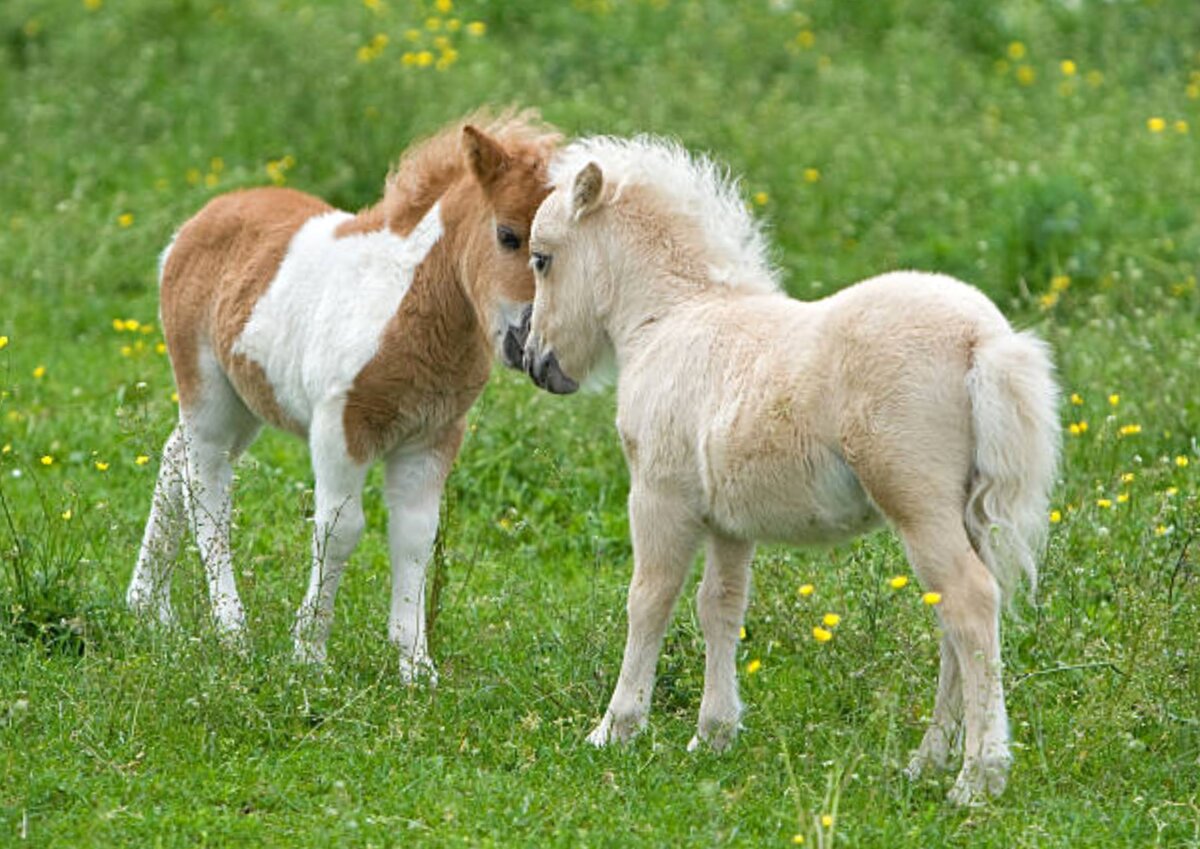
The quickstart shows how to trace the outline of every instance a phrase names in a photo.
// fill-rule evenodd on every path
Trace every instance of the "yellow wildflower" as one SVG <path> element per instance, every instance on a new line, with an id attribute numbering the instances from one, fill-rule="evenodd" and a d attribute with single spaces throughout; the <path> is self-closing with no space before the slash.
<path id="1" fill-rule="evenodd" d="M 104 472 L 108 470 L 111 465 L 107 462 L 97 460 L 94 464 L 96 469 L 101 472 Z"/>
<path id="2" fill-rule="evenodd" d="M 89 11 L 97 11 L 103 6 L 103 0 L 83 0 L 84 7 Z"/>
<path id="3" fill-rule="evenodd" d="M 1141 433 L 1142 428 L 1141 428 L 1140 424 L 1129 424 L 1121 427 L 1118 432 L 1122 436 L 1136 435 Z"/>
<path id="4" fill-rule="evenodd" d="M 753 659 L 746 665 L 746 672 L 748 675 L 752 675 L 758 672 L 762 666 L 761 660 L 757 659 Z"/>
<path id="5" fill-rule="evenodd" d="M 1008 57 L 1014 60 L 1019 60 L 1025 57 L 1027 52 L 1025 45 L 1019 41 L 1013 41 L 1008 46 L 1007 51 Z"/>
<path id="6" fill-rule="evenodd" d="M 1120 395 L 1115 393 L 1108 395 L 1108 403 L 1112 406 L 1118 406 L 1120 402 Z"/>
<path id="7" fill-rule="evenodd" d="M 1068 275 L 1060 274 L 1052 277 L 1050 281 L 1050 287 L 1053 292 L 1061 292 L 1065 291 L 1070 287 L 1071 279 Z"/>
<path id="8" fill-rule="evenodd" d="M 798 594 L 803 597 L 807 597 L 812 595 L 815 589 L 812 584 L 803 584 L 798 589 Z"/>
<path id="9" fill-rule="evenodd" d="M 1189 464 L 1189 458 L 1183 455 L 1179 455 L 1175 457 L 1175 465 L 1180 468 L 1186 468 Z"/>
<path id="10" fill-rule="evenodd" d="M 440 13 L 445 14 L 451 11 L 453 5 L 452 0 L 435 0 L 435 8 Z"/>
<path id="11" fill-rule="evenodd" d="M 1121 475 L 1121 482 L 1127 484 L 1133 482 L 1135 478 L 1135 473 L 1128 472 Z"/>
<path id="12" fill-rule="evenodd" d="M 40 380 L 45 376 L 46 372 L 46 366 L 38 364 L 32 372 L 33 377 Z"/>
<path id="13" fill-rule="evenodd" d="M 1175 496 L 1178 492 L 1178 488 L 1174 486 L 1170 486 L 1165 489 L 1164 493 L 1167 497 L 1171 497 Z"/>
<path id="14" fill-rule="evenodd" d="M 433 61 L 433 56 L 431 52 L 427 50 L 416 53 L 415 61 L 418 67 L 428 67 Z"/>
<path id="15" fill-rule="evenodd" d="M 1084 399 L 1077 393 L 1072 393 L 1070 397 L 1070 403 L 1076 406 L 1080 406 L 1084 403 Z"/>
<path id="16" fill-rule="evenodd" d="M 1062 512 L 1056 509 L 1051 511 L 1049 518 L 1049 520 L 1052 524 L 1056 524 L 1062 521 Z"/>
<path id="17" fill-rule="evenodd" d="M 479 21 L 472 21 L 466 25 L 466 31 L 473 36 L 483 36 L 486 32 L 486 23 Z"/>
<path id="18" fill-rule="evenodd" d="M 120 355 L 127 357 L 131 356 L 133 352 L 133 348 L 129 345 L 125 345 L 120 348 Z"/>
<path id="19" fill-rule="evenodd" d="M 405 31 L 404 35 L 405 39 L 411 42 L 418 42 L 421 38 L 421 30 L 414 28 L 410 28 Z"/>
<path id="20" fill-rule="evenodd" d="M 826 828 L 829 828 L 833 825 L 834 819 L 830 814 L 826 814 L 821 816 L 821 825 Z"/>
<path id="21" fill-rule="evenodd" d="M 451 48 L 448 48 L 442 52 L 436 63 L 436 69 L 440 71 L 445 70 L 451 66 L 458 58 L 458 51 Z"/>
<path id="22" fill-rule="evenodd" d="M 11 443 L 6 443 L 0 449 L 0 454 L 7 454 L 11 452 L 12 448 Z"/>
<path id="23" fill-rule="evenodd" d="M 1155 531 L 1155 536 L 1161 536 L 1167 533 L 1168 529 L 1164 524 L 1160 524 L 1156 526 Z"/>
<path id="24" fill-rule="evenodd" d="M 9 337 L 5 335 L 0 335 L 0 350 L 4 349 L 9 343 Z"/>
<path id="25" fill-rule="evenodd" d="M 1117 503 L 1125 503 L 1129 501 L 1130 496 L 1128 492 L 1119 493 L 1116 499 Z"/>
<path id="26" fill-rule="evenodd" d="M 903 575 L 899 575 L 889 579 L 888 583 L 892 588 L 897 590 L 902 589 L 907 585 L 909 580 L 907 576 Z"/>
<path id="27" fill-rule="evenodd" d="M 428 17 L 425 22 L 425 28 L 430 31 L 436 31 L 440 29 L 442 23 L 440 18 L 434 17 Z"/>
<path id="28" fill-rule="evenodd" d="M 134 223 L 134 216 L 130 213 L 126 212 L 118 216 L 117 223 L 122 228 L 128 228 Z"/>
<path id="29" fill-rule="evenodd" d="M 172 391 L 170 395 L 170 400 L 175 403 L 178 403 L 179 399 L 178 393 L 176 391 Z"/>
<path id="30" fill-rule="evenodd" d="M 155 346 L 155 352 L 159 354 L 164 354 L 166 351 L 166 345 L 162 342 L 158 342 Z"/>
<path id="31" fill-rule="evenodd" d="M 146 465 L 149 461 L 150 458 L 146 455 L 138 455 L 135 460 L 135 463 L 140 466 Z"/>
<path id="32" fill-rule="evenodd" d="M 1155 133 L 1162 133 L 1166 126 L 1166 122 L 1163 118 L 1155 116 L 1148 119 L 1147 122 L 1147 127 L 1150 132 Z"/>
<path id="33" fill-rule="evenodd" d="M 923 594 L 922 598 L 922 602 L 927 605 L 932 606 L 939 604 L 942 600 L 942 597 L 940 593 L 931 591 Z"/>
<path id="34" fill-rule="evenodd" d="M 141 325 L 139 321 L 135 319 L 130 318 L 125 320 L 124 324 L 124 328 L 129 331 L 133 332 L 138 330 Z"/>
<path id="35" fill-rule="evenodd" d="M 61 513 L 61 518 L 65 521 L 69 521 L 72 517 L 73 514 L 71 509 L 67 509 Z"/>
<path id="36" fill-rule="evenodd" d="M 796 845 L 800 845 L 805 842 L 805 838 L 803 834 L 797 833 L 792 838 L 792 843 Z"/>
<path id="37" fill-rule="evenodd" d="M 811 49 L 815 44 L 815 35 L 810 29 L 803 29 L 795 37 L 795 44 L 804 49 Z"/>
<path id="38" fill-rule="evenodd" d="M 40 459 L 41 464 L 45 466 L 51 466 L 54 462 L 54 457 L 51 455 L 43 455 Z"/>
<path id="39" fill-rule="evenodd" d="M 831 628 L 836 626 L 840 623 L 841 617 L 835 613 L 826 613 L 822 619 L 824 625 Z"/>
<path id="40" fill-rule="evenodd" d="M 820 643 L 825 643 L 832 639 L 832 632 L 816 625 L 812 630 L 813 637 Z"/>
<path id="41" fill-rule="evenodd" d="M 769 196 L 767 192 L 763 191 L 759 191 L 752 196 L 753 203 L 759 206 L 763 206 L 767 204 L 769 200 Z"/>
<path id="42" fill-rule="evenodd" d="M 1182 119 L 1179 119 L 1174 122 L 1173 126 L 1176 132 L 1180 134 L 1186 134 L 1189 130 L 1189 125 L 1187 121 Z"/>
<path id="43" fill-rule="evenodd" d="M 1026 86 L 1032 85 L 1036 80 L 1036 71 L 1030 66 L 1026 65 L 1022 65 L 1017 68 L 1016 75 L 1018 81 L 1021 85 Z"/>
<path id="44" fill-rule="evenodd" d="M 1064 76 L 1074 76 L 1078 70 L 1075 62 L 1069 59 L 1060 62 L 1060 70 Z"/>
<path id="45" fill-rule="evenodd" d="M 1059 295 L 1055 292 L 1048 292 L 1039 296 L 1039 305 L 1045 310 L 1053 307 L 1059 302 Z"/>
<path id="46" fill-rule="evenodd" d="M 457 32 L 461 28 L 462 24 L 458 18 L 451 18 L 446 21 L 445 26 L 446 30 L 450 32 Z"/>
<path id="47" fill-rule="evenodd" d="M 819 182 L 821 178 L 821 173 L 817 168 L 809 167 L 804 170 L 803 175 L 803 179 L 810 184 Z"/>
<path id="48" fill-rule="evenodd" d="M 1113 503 L 1110 499 L 1106 498 L 1101 498 L 1096 501 L 1097 506 L 1102 509 L 1107 509 L 1111 508 Z"/>

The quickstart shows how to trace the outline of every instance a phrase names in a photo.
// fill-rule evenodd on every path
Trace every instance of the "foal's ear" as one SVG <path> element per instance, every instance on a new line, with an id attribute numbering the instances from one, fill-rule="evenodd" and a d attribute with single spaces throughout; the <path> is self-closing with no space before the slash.
<path id="1" fill-rule="evenodd" d="M 573 217 L 578 220 L 593 211 L 600 206 L 603 187 L 603 176 L 599 165 L 594 161 L 589 163 L 576 175 L 573 186 L 571 206 Z"/>
<path id="2" fill-rule="evenodd" d="M 509 162 L 508 155 L 498 142 L 474 126 L 469 124 L 464 126 L 462 135 L 464 151 L 472 172 L 480 184 L 486 188 L 490 187 L 508 166 Z"/>

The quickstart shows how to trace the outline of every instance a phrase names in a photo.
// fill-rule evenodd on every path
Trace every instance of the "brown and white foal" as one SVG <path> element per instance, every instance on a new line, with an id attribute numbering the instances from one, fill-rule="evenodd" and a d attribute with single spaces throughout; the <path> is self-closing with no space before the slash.
<path id="1" fill-rule="evenodd" d="M 491 119 L 476 114 L 409 150 L 389 177 L 382 202 L 356 215 L 334 209 L 319 198 L 283 188 L 261 188 L 218 196 L 183 226 L 163 255 L 160 268 L 161 318 L 178 388 L 181 419 L 166 443 L 148 523 L 127 597 L 131 609 L 171 623 L 170 577 L 186 515 L 199 546 L 218 629 L 235 637 L 245 629 L 245 614 L 235 585 L 230 542 L 232 464 L 266 422 L 308 440 L 316 480 L 311 579 L 293 630 L 297 657 L 322 663 L 339 579 L 364 527 L 360 493 L 372 462 L 384 460 L 392 582 L 389 637 L 399 648 L 402 678 L 433 670 L 427 651 L 423 594 L 425 574 L 437 528 L 442 487 L 463 436 L 465 415 L 487 381 L 494 353 L 517 367 L 522 353 L 513 333 L 533 295 L 527 240 L 534 213 L 547 192 L 546 161 L 561 137 L 526 113 Z"/>

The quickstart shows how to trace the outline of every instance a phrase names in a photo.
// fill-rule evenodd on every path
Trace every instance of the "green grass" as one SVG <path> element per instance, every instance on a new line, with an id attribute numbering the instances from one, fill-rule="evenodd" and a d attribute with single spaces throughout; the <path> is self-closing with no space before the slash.
<path id="1" fill-rule="evenodd" d="M 1108 2 L 801 0 L 791 3 L 459 0 L 450 16 L 400 0 L 362 2 L 107 0 L 95 11 L 74 0 L 9 0 L 0 7 L 0 330 L 0 642 L 0 845 L 788 845 L 801 833 L 809 846 L 1200 846 L 1200 542 L 1200 333 L 1198 179 L 1200 9 L 1190 0 Z M 1067 444 L 1039 597 L 1005 624 L 1005 658 L 1017 761 L 1006 796 L 986 810 L 956 811 L 943 803 L 950 776 L 908 785 L 898 773 L 932 706 L 937 631 L 915 585 L 893 592 L 885 580 L 909 569 L 887 532 L 824 552 L 770 547 L 759 552 L 742 662 L 763 662 L 743 683 L 747 732 L 727 755 L 686 754 L 702 688 L 703 649 L 689 592 L 668 634 L 649 731 L 628 749 L 593 751 L 582 739 L 602 711 L 619 667 L 630 551 L 624 509 L 627 477 L 612 426 L 612 394 L 562 399 L 539 394 L 521 376 L 498 372 L 478 406 L 445 500 L 433 650 L 442 675 L 436 692 L 402 688 L 385 634 L 387 572 L 379 475 L 367 491 L 369 527 L 341 590 L 327 671 L 321 677 L 289 663 L 289 623 L 305 582 L 311 486 L 302 444 L 267 433 L 239 466 L 235 550 L 253 637 L 249 657 L 227 654 L 212 636 L 195 552 L 181 559 L 174 592 L 183 627 L 165 635 L 131 622 L 122 602 L 174 404 L 159 333 L 113 329 L 114 318 L 156 324 L 154 260 L 176 226 L 216 192 L 269 182 L 267 164 L 287 159 L 286 182 L 352 209 L 375 200 L 388 166 L 409 142 L 483 102 L 534 104 L 568 132 L 664 132 L 729 161 L 769 224 L 791 292 L 811 298 L 881 270 L 905 266 L 952 272 L 982 287 L 1015 320 L 1053 342 L 1064 386 L 1063 425 L 1088 422 Z M 404 65 L 403 52 L 434 48 L 425 20 L 484 21 L 485 34 L 449 33 L 459 58 L 445 71 Z M 831 643 L 817 645 L 809 631 L 827 609 L 844 616 Z M 355 57 L 380 32 L 390 39 L 369 63 Z"/>

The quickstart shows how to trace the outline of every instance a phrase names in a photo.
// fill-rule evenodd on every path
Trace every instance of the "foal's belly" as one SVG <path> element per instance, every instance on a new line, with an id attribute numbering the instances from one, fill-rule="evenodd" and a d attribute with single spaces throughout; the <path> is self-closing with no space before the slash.
<path id="1" fill-rule="evenodd" d="M 839 542 L 859 535 L 879 525 L 883 519 L 863 489 L 853 470 L 833 451 L 817 448 L 800 457 L 781 457 L 746 458 L 723 469 L 711 469 L 709 477 L 711 521 L 724 532 L 747 539 L 804 544 L 823 544 Z"/>

